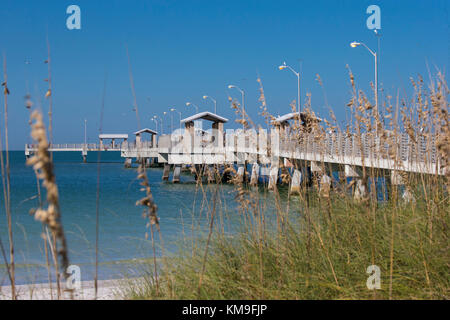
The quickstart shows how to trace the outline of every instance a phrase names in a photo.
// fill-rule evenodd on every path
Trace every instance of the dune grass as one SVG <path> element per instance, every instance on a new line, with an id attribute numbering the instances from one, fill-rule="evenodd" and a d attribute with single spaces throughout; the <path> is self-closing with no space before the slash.
<path id="1" fill-rule="evenodd" d="M 140 285 L 127 288 L 125 297 L 133 299 L 450 299 L 448 226 L 450 222 L 448 189 L 449 185 L 449 169 L 444 176 L 406 173 L 400 170 L 396 172 L 402 180 L 402 186 L 390 183 L 391 172 L 362 166 L 359 182 L 369 192 L 353 198 L 351 190 L 357 185 L 355 180 L 348 185 L 343 180 L 331 190 L 316 177 L 308 184 L 304 183 L 298 196 L 289 195 L 285 189 L 275 187 L 273 199 L 277 210 L 269 210 L 261 203 L 260 192 L 267 189 L 263 184 L 260 189 L 247 187 L 240 179 L 233 179 L 239 210 L 233 214 L 238 215 L 239 232 L 226 233 L 222 225 L 222 218 L 214 205 L 209 205 L 209 219 L 206 232 L 196 231 L 194 240 L 181 241 L 181 249 L 170 257 L 170 266 L 158 266 L 167 275 L 155 283 L 154 271 L 157 265 L 149 265 L 146 280 Z M 416 95 L 409 101 L 397 99 L 395 105 L 390 104 L 392 97 L 387 97 L 384 113 L 379 112 L 364 93 L 356 88 L 354 78 L 350 70 L 350 79 L 353 95 L 348 105 L 352 120 L 344 129 L 338 125 L 332 112 L 329 117 L 334 120 L 320 125 L 313 123 L 306 130 L 320 143 L 328 132 L 352 134 L 363 155 L 362 135 L 369 139 L 380 139 L 381 143 L 390 146 L 385 157 L 400 164 L 401 158 L 397 144 L 406 133 L 410 140 L 410 157 L 425 158 L 420 141 L 427 141 L 425 154 L 437 151 L 440 166 L 448 169 L 449 146 L 448 87 L 442 74 L 438 73 L 426 89 L 421 77 L 416 81 L 412 80 Z M 367 284 L 370 275 L 366 269 L 373 264 L 380 268 L 381 289 L 369 290 Z M 370 179 L 386 180 L 387 196 L 381 201 L 375 188 L 370 189 Z M 244 120 L 236 120 L 247 128 L 253 124 L 235 101 L 230 102 L 237 115 L 243 114 Z M 273 117 L 268 114 L 261 80 L 259 78 L 262 115 L 270 121 Z M 296 122 L 291 128 L 294 136 L 300 142 L 305 133 L 305 128 Z M 288 184 L 292 181 L 286 169 L 281 175 L 281 181 Z M 323 173 L 330 171 L 326 163 L 319 163 Z M 312 114 L 309 97 L 304 110 Z M 215 205 L 214 194 L 209 201 Z M 234 168 L 228 168 L 237 178 Z M 287 198 L 287 204 L 279 198 Z"/>
<path id="2" fill-rule="evenodd" d="M 373 299 L 448 299 L 450 280 L 448 273 L 449 256 L 447 227 L 449 223 L 448 209 L 441 204 L 436 204 L 436 219 L 432 237 L 429 233 L 425 202 L 419 201 L 414 204 L 398 206 L 390 202 L 380 205 L 368 216 L 365 204 L 358 204 L 337 194 L 332 195 L 331 208 L 324 208 L 317 194 L 311 197 L 309 216 L 303 210 L 291 215 L 290 220 L 280 228 L 272 226 L 262 233 L 243 223 L 241 231 L 232 236 L 221 233 L 218 226 L 211 241 L 201 286 L 199 280 L 204 261 L 201 253 L 206 244 L 194 251 L 186 246 L 172 258 L 168 277 L 160 279 L 158 294 L 150 273 L 141 287 L 128 288 L 127 297 L 137 299 Z M 381 268 L 381 289 L 373 291 L 367 289 L 366 282 L 370 274 L 366 274 L 367 267 L 374 264 Z M 392 235 L 395 240 L 393 259 L 392 290 L 390 294 L 390 253 Z M 331 218 L 327 213 L 331 209 Z"/>

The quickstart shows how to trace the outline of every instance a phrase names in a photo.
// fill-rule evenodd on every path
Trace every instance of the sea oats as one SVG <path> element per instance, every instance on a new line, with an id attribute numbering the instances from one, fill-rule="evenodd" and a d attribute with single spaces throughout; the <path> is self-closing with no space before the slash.
<path id="1" fill-rule="evenodd" d="M 31 115 L 32 125 L 31 136 L 37 143 L 37 149 L 34 155 L 27 160 L 27 165 L 32 166 L 36 173 L 38 178 L 42 180 L 43 185 L 47 191 L 47 208 L 40 208 L 34 211 L 35 218 L 49 227 L 53 236 L 55 241 L 54 246 L 57 250 L 60 260 L 59 266 L 65 278 L 69 277 L 66 271 L 69 263 L 67 244 L 61 219 L 61 215 L 59 203 L 59 195 L 53 168 L 53 162 L 48 151 L 49 145 L 47 138 L 42 115 L 39 111 L 34 111 Z M 58 265 L 54 265 L 59 277 Z"/>

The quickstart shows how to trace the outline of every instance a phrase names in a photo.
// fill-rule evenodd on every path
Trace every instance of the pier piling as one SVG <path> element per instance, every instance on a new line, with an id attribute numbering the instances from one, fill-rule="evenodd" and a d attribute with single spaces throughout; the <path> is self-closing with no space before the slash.
<path id="1" fill-rule="evenodd" d="M 356 184 L 354 189 L 354 193 L 353 195 L 355 200 L 361 200 L 367 196 L 367 191 L 366 187 L 363 182 L 361 177 L 356 170 L 356 169 L 349 165 L 345 165 L 344 169 L 345 177 L 347 178 L 351 178 L 356 180 Z"/>
<path id="2" fill-rule="evenodd" d="M 132 164 L 132 158 L 126 158 L 125 162 L 124 164 L 125 168 L 131 168 Z"/>
<path id="3" fill-rule="evenodd" d="M 276 165 L 272 164 L 269 175 L 269 182 L 268 189 L 270 190 L 274 190 L 276 186 L 278 181 L 278 177 L 279 169 L 278 165 Z"/>
<path id="4" fill-rule="evenodd" d="M 331 178 L 327 174 L 323 174 L 320 180 L 320 185 L 319 192 L 323 195 L 329 195 L 329 194 L 331 187 Z"/>
<path id="5" fill-rule="evenodd" d="M 162 180 L 164 181 L 168 181 L 169 179 L 169 177 L 171 165 L 167 163 L 165 163 L 164 166 Z"/>
<path id="6" fill-rule="evenodd" d="M 291 180 L 290 193 L 291 194 L 300 194 L 300 188 L 302 180 L 302 174 L 300 170 L 296 169 L 294 169 L 294 172 Z"/>
<path id="7" fill-rule="evenodd" d="M 244 165 L 239 165 L 238 167 L 237 174 L 237 178 L 239 182 L 244 182 L 244 178 L 245 172 Z"/>
<path id="8" fill-rule="evenodd" d="M 400 191 L 401 189 L 401 196 L 404 202 L 407 203 L 411 202 L 415 202 L 415 198 L 414 196 L 407 186 L 405 186 L 404 180 L 402 176 L 400 175 L 398 171 L 392 170 L 391 173 L 391 185 L 396 186 Z"/>
<path id="9" fill-rule="evenodd" d="M 256 163 L 255 162 L 252 166 L 252 170 L 251 177 L 250 185 L 254 186 L 258 184 L 259 174 L 259 165 Z"/>
<path id="10" fill-rule="evenodd" d="M 179 183 L 180 181 L 181 165 L 174 165 L 174 168 L 172 180 L 173 183 Z"/>

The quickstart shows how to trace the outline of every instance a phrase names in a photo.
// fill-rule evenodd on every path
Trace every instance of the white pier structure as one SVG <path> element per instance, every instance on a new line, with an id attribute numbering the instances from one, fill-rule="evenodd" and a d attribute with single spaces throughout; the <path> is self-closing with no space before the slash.
<path id="1" fill-rule="evenodd" d="M 99 144 L 94 143 L 74 144 L 52 144 L 48 147 L 50 152 L 81 152 L 83 160 L 83 162 L 87 162 L 87 155 L 88 151 L 122 151 L 122 143 L 116 143 L 117 140 L 125 142 L 128 140 L 128 134 L 99 134 Z M 25 144 L 25 155 L 27 158 L 36 151 L 37 145 L 33 144 Z M 105 143 L 105 140 L 111 142 L 109 143 Z"/>
<path id="2" fill-rule="evenodd" d="M 168 181 L 171 167 L 173 167 L 173 182 L 179 182 L 182 165 L 203 166 L 210 169 L 214 166 L 238 165 L 237 174 L 244 177 L 247 165 L 251 165 L 251 183 L 255 183 L 260 175 L 269 175 L 269 188 L 273 188 L 277 183 L 279 170 L 288 166 L 292 167 L 291 192 L 297 192 L 307 169 L 318 176 L 322 184 L 330 183 L 330 172 L 340 167 L 346 177 L 361 178 L 362 168 L 383 170 L 391 174 L 393 184 L 402 184 L 399 172 L 407 172 L 437 175 L 444 175 L 447 168 L 442 166 L 443 161 L 439 158 L 434 140 L 423 136 L 411 138 L 406 134 L 393 135 L 391 140 L 364 133 L 358 136 L 339 132 L 326 132 L 322 130 L 314 130 L 321 119 L 306 113 L 289 113 L 274 120 L 272 129 L 224 130 L 224 125 L 229 120 L 211 112 L 201 112 L 180 121 L 185 128 L 175 130 L 172 134 L 158 136 L 157 132 L 147 128 L 135 132 L 136 140 L 129 143 L 127 134 L 103 134 L 99 136 L 101 144 L 67 144 L 51 145 L 50 151 L 81 151 L 84 161 L 88 151 L 120 151 L 122 157 L 126 158 L 125 165 L 131 167 L 132 159 L 149 164 L 157 158 L 158 163 L 164 164 L 163 179 Z M 203 120 L 212 122 L 211 128 L 207 130 L 195 126 L 195 122 Z M 27 156 L 35 150 L 33 145 L 25 145 L 25 152 Z M 149 134 L 152 139 L 144 140 L 142 134 Z M 290 121 L 297 121 L 299 126 L 293 128 Z M 104 140 L 110 140 L 111 144 L 105 144 Z M 116 140 L 124 140 L 119 145 Z"/>
<path id="3" fill-rule="evenodd" d="M 281 116 L 273 121 L 273 128 L 269 131 L 261 129 L 257 131 L 253 129 L 245 130 L 240 129 L 224 131 L 224 124 L 229 120 L 209 112 L 203 112 L 182 120 L 185 125 L 184 130 L 175 131 L 172 135 L 161 136 L 159 140 L 158 151 L 165 165 L 163 179 L 168 181 L 170 166 L 174 167 L 173 182 L 179 182 L 179 168 L 183 165 L 202 165 L 209 167 L 216 165 L 238 165 L 237 175 L 244 176 L 244 171 L 248 164 L 252 165 L 252 176 L 250 180 L 255 182 L 260 174 L 269 176 L 269 190 L 277 183 L 279 171 L 288 164 L 293 168 L 291 190 L 297 191 L 306 167 L 318 177 L 322 184 L 331 184 L 330 172 L 340 167 L 346 177 L 354 177 L 358 182 L 358 186 L 362 185 L 360 180 L 362 168 L 378 170 L 391 174 L 392 184 L 402 184 L 399 172 L 406 172 L 436 175 L 444 175 L 446 170 L 438 156 L 434 140 L 423 137 L 411 137 L 406 134 L 391 135 L 391 139 L 383 139 L 372 134 L 362 133 L 360 136 L 338 132 L 325 132 L 317 129 L 320 118 L 304 113 L 292 113 Z M 196 129 L 193 122 L 200 119 L 212 121 L 212 128 L 206 131 Z M 293 131 L 289 121 L 298 121 L 299 125 Z M 363 194 L 365 190 L 358 190 Z"/>
<path id="4" fill-rule="evenodd" d="M 139 162 L 144 161 L 148 166 L 152 160 L 156 158 L 162 161 L 163 159 L 159 159 L 159 154 L 157 146 L 157 132 L 148 128 L 146 128 L 138 131 L 134 132 L 136 139 L 134 143 L 130 143 L 126 141 L 121 145 L 121 156 L 126 158 L 125 163 L 125 167 L 131 167 L 132 163 L 132 159 L 135 158 Z M 143 139 L 143 134 L 146 133 L 150 135 L 151 139 L 147 141 Z"/>

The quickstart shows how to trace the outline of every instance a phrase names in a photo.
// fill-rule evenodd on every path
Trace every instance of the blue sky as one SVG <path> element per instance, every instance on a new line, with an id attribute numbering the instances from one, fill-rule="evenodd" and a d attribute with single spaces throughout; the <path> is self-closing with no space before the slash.
<path id="1" fill-rule="evenodd" d="M 227 84 L 234 84 L 245 90 L 247 111 L 256 122 L 263 122 L 259 115 L 257 74 L 261 75 L 270 112 L 275 115 L 290 112 L 289 104 L 297 96 L 296 77 L 287 70 L 281 71 L 276 67 L 285 60 L 297 70 L 301 58 L 302 98 L 310 91 L 312 97 L 312 107 L 321 117 L 327 114 L 322 90 L 315 78 L 318 73 L 322 78 L 328 101 L 341 122 L 346 120 L 346 104 L 351 96 L 346 64 L 350 66 L 356 77 L 358 87 L 368 92 L 373 78 L 373 58 L 363 47 L 351 49 L 349 43 L 354 40 L 362 41 L 377 51 L 377 41 L 372 30 L 366 28 L 366 8 L 372 4 L 380 5 L 382 30 L 381 47 L 380 80 L 385 92 L 395 96 L 399 90 L 402 95 L 410 94 L 409 78 L 421 74 L 427 77 L 427 62 L 433 72 L 437 68 L 445 72 L 449 66 L 449 1 L 355 1 L 347 0 L 325 1 L 249 1 L 245 0 L 149 1 L 36 1 L 2 0 L 0 11 L 0 53 L 6 56 L 9 88 L 9 124 L 11 149 L 21 149 L 29 141 L 28 114 L 24 106 L 27 79 L 33 99 L 41 99 L 43 108 L 47 112 L 48 104 L 44 97 L 46 90 L 47 67 L 43 62 L 47 57 L 46 39 L 47 31 L 51 49 L 52 65 L 55 143 L 81 143 L 84 139 L 83 119 L 88 119 L 88 139 L 93 142 L 98 134 L 103 83 L 107 72 L 107 83 L 103 132 L 108 133 L 131 133 L 138 127 L 132 109 L 133 99 L 131 93 L 125 44 L 129 50 L 142 126 L 155 127 L 149 118 L 156 114 L 160 116 L 172 106 L 188 117 L 193 112 L 185 107 L 187 100 L 197 104 L 201 110 L 213 110 L 213 103 L 202 100 L 204 93 L 217 99 L 219 114 L 234 120 L 234 114 L 227 101 L 227 94 L 239 99 L 239 92 L 226 89 Z M 66 7 L 76 3 L 81 9 L 81 30 L 67 30 L 66 25 Z M 164 124 L 170 124 L 170 118 L 166 116 Z M 174 114 L 174 123 L 178 122 L 178 114 Z"/>

